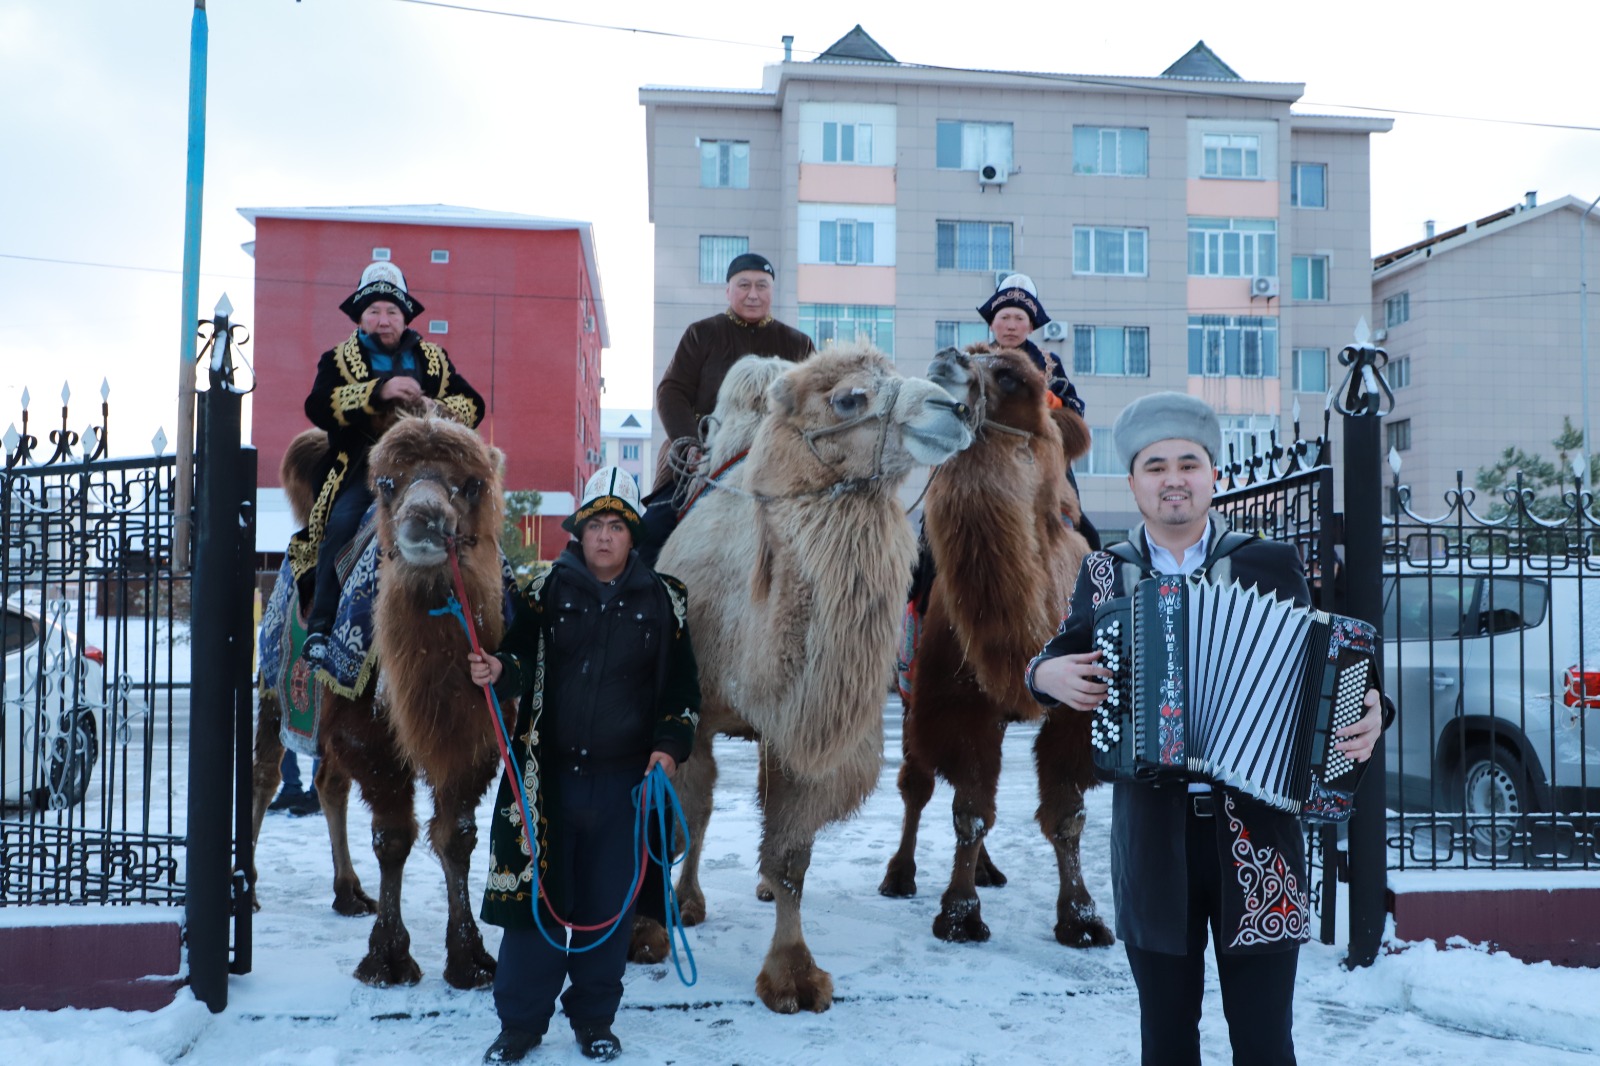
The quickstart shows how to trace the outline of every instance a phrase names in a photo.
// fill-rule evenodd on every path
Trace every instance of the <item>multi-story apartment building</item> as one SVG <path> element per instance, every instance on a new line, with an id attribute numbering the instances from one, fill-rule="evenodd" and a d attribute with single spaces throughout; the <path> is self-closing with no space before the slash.
<path id="1" fill-rule="evenodd" d="M 1303 85 L 1245 81 L 1201 43 L 1158 76 L 1086 76 L 934 68 L 899 63 L 858 26 L 814 61 L 769 65 L 759 89 L 645 87 L 650 216 L 655 225 L 655 375 L 658 380 L 686 324 L 721 307 L 724 266 L 740 250 L 763 252 L 779 269 L 775 313 L 819 341 L 868 335 L 908 373 L 921 373 L 939 347 L 988 338 L 975 309 L 1009 271 L 1029 273 L 1054 321 L 1033 338 L 1061 357 L 1087 404 L 1096 447 L 1077 467 L 1085 508 L 1104 530 L 1126 528 L 1135 517 L 1108 430 L 1124 405 L 1145 392 L 1171 389 L 1198 394 L 1216 405 L 1235 444 L 1272 429 L 1286 432 L 1297 396 L 1315 433 L 1337 354 L 1370 306 L 1369 136 L 1390 129 L 1390 120 L 1293 114 Z"/>
<path id="2" fill-rule="evenodd" d="M 653 413 L 646 409 L 602 408 L 600 412 L 601 430 L 602 465 L 616 465 L 632 474 L 640 487 L 641 495 L 648 495 L 652 488 L 655 469 L 655 461 L 652 437 Z"/>
<path id="3" fill-rule="evenodd" d="M 1445 494 L 1456 487 L 1458 470 L 1471 489 L 1480 468 L 1494 465 L 1510 446 L 1555 462 L 1553 443 L 1567 418 L 1579 430 L 1600 421 L 1600 367 L 1588 370 L 1590 406 L 1584 405 L 1584 353 L 1600 358 L 1600 311 L 1588 315 L 1588 344 L 1583 344 L 1581 294 L 1587 287 L 1586 268 L 1600 271 L 1600 210 L 1570 196 L 1541 205 L 1530 191 L 1523 202 L 1444 232 L 1429 231 L 1425 239 L 1374 258 L 1372 317 L 1376 341 L 1390 353 L 1386 376 L 1394 391 L 1395 405 L 1385 424 L 1386 444 L 1401 460 L 1400 482 L 1412 488 L 1412 510 L 1428 517 L 1446 512 Z M 1483 513 L 1500 500 L 1482 498 L 1474 506 Z"/>
<path id="4" fill-rule="evenodd" d="M 294 435 L 309 425 L 302 408 L 321 353 L 350 335 L 352 324 L 337 307 L 355 288 L 367 263 L 383 258 L 401 267 L 409 290 L 426 308 L 410 327 L 447 349 L 457 369 L 483 396 L 488 410 L 478 432 L 506 454 L 505 488 L 540 491 L 542 498 L 539 542 L 552 557 L 569 539 L 559 526 L 601 458 L 601 351 L 610 343 L 592 229 L 587 222 L 440 205 L 241 209 L 257 233 L 248 248 L 255 259 L 255 368 L 259 381 L 253 399 L 253 440 L 260 450 L 258 546 L 266 553 L 281 551 L 292 528 L 278 476 L 278 458 Z"/>

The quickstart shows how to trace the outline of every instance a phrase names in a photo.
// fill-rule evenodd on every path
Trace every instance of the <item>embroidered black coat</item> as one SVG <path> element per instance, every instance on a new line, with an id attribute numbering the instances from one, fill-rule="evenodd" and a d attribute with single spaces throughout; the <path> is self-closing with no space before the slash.
<path id="1" fill-rule="evenodd" d="M 1223 877 L 1221 931 L 1215 950 L 1230 953 L 1261 953 L 1294 949 L 1310 935 L 1311 922 L 1303 829 L 1299 819 L 1219 788 L 1214 838 Z M 1158 784 L 1122 783 L 1114 784 L 1111 853 L 1116 936 L 1146 951 L 1185 955 L 1188 906 L 1187 862 L 1185 858 L 1188 794 L 1183 781 Z M 1309 591 L 1297 553 L 1291 545 L 1256 538 L 1231 552 L 1222 564 L 1206 566 L 1207 580 L 1231 580 L 1309 607 Z M 1107 552 L 1094 552 L 1083 561 L 1066 616 L 1058 631 L 1034 662 L 1091 650 L 1093 610 L 1106 599 L 1126 595 L 1121 562 Z M 1227 524 L 1213 514 L 1210 542 L 1214 556 Z M 1129 538 L 1146 562 L 1149 548 L 1141 524 Z M 1035 690 L 1034 697 L 1057 713 L 1079 713 Z"/>

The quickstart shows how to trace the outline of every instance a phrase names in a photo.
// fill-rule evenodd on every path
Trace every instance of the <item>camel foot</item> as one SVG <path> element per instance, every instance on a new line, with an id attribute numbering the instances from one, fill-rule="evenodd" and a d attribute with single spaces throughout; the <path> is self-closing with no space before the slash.
<path id="1" fill-rule="evenodd" d="M 704 895 L 697 891 L 685 895 L 681 890 L 678 897 L 679 919 L 684 927 L 698 926 L 706 920 L 706 905 Z"/>
<path id="2" fill-rule="evenodd" d="M 783 950 L 774 949 L 769 955 L 756 981 L 756 992 L 764 1004 L 775 1013 L 792 1014 L 802 1009 L 818 1013 L 824 1012 L 831 1007 L 833 992 L 831 975 L 817 967 L 809 951 L 803 943 Z"/>
<path id="3" fill-rule="evenodd" d="M 774 902 L 775 896 L 764 876 L 757 881 L 756 894 L 757 899 L 763 902 Z"/>
<path id="4" fill-rule="evenodd" d="M 346 885 L 336 885 L 332 908 L 338 914 L 348 917 L 359 917 L 377 914 L 377 903 L 361 889 L 361 885 L 357 883 L 352 886 Z"/>
<path id="5" fill-rule="evenodd" d="M 979 887 L 1004 887 L 1009 879 L 989 860 L 987 854 L 983 854 L 975 866 L 974 875 L 975 884 Z"/>
<path id="6" fill-rule="evenodd" d="M 662 962 L 670 955 L 671 945 L 667 931 L 660 923 L 651 918 L 635 916 L 627 958 L 629 962 L 643 964 L 653 964 Z"/>
<path id="7" fill-rule="evenodd" d="M 936 938 L 951 943 L 984 942 L 990 938 L 990 930 L 981 918 L 981 907 L 978 898 L 972 897 L 943 901 L 941 912 L 934 918 L 933 933 Z"/>
<path id="8" fill-rule="evenodd" d="M 493 983 L 497 965 L 496 960 L 480 948 L 470 953 L 468 958 L 459 962 L 453 959 L 448 960 L 443 976 L 447 984 L 454 988 L 465 990 L 472 990 L 490 987 Z"/>
<path id="9" fill-rule="evenodd" d="M 1059 944 L 1074 948 L 1107 947 L 1116 943 L 1115 935 L 1105 924 L 1091 906 L 1086 910 L 1074 907 L 1069 909 L 1073 912 L 1069 917 L 1059 918 L 1053 930 Z"/>
<path id="10" fill-rule="evenodd" d="M 894 898 L 909 898 L 916 896 L 917 888 L 915 878 L 916 868 L 914 862 L 901 862 L 896 858 L 891 858 L 878 890 L 882 896 Z"/>
<path id="11" fill-rule="evenodd" d="M 423 973 L 408 951 L 402 949 L 387 955 L 372 949 L 357 967 L 354 976 L 364 984 L 377 987 L 409 986 L 419 984 Z"/>

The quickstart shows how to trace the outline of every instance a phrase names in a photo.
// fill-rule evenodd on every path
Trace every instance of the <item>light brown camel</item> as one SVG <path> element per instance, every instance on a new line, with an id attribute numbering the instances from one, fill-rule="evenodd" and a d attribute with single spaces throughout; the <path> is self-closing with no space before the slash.
<path id="1" fill-rule="evenodd" d="M 976 886 L 1002 886 L 1006 879 L 988 856 L 983 839 L 993 825 L 1004 730 L 1010 722 L 1035 720 L 1042 712 L 1024 683 L 1027 663 L 1054 633 L 1088 545 L 1075 528 L 1082 515 L 1076 493 L 1065 477 L 1066 462 L 1088 451 L 1091 436 L 1081 417 L 1067 408 L 1048 408 L 1045 378 L 1024 352 L 979 343 L 962 352 L 950 348 L 937 355 L 928 376 L 968 403 L 978 420 L 975 443 L 937 469 L 926 494 L 924 525 L 937 575 L 929 592 L 912 692 L 904 710 L 902 764 L 897 781 L 905 806 L 901 841 L 879 889 L 884 895 L 901 897 L 915 894 L 915 849 L 920 817 L 939 776 L 952 784 L 956 846 L 951 878 L 932 926 L 935 937 L 950 941 L 988 940 Z M 1084 817 L 1083 791 L 1095 784 L 1085 715 L 1066 713 L 1047 717 L 1034 745 L 1041 789 L 1037 821 L 1056 851 L 1060 880 L 1055 931 L 1059 943 L 1083 947 L 1114 942 L 1083 883 L 1078 852 Z"/>
<path id="2" fill-rule="evenodd" d="M 716 771 L 712 741 L 717 734 L 757 739 L 761 747 L 759 797 L 764 811 L 759 874 L 776 895 L 775 933 L 756 983 L 757 995 L 774 1012 L 824 1011 L 832 1004 L 832 979 L 812 959 L 801 929 L 801 896 L 817 830 L 856 811 L 875 785 L 882 760 L 882 704 L 915 544 L 896 492 L 917 464 L 942 462 L 972 439 L 958 407 L 942 389 L 926 381 L 902 378 L 884 356 L 865 344 L 841 350 L 831 348 L 786 371 L 767 391 L 768 408 L 743 467 L 742 487 L 717 488 L 690 510 L 662 551 L 659 568 L 686 581 L 704 699 L 695 755 L 680 769 L 676 783 L 693 839 L 678 890 L 685 923 L 703 921 L 706 904 L 697 879 Z"/>
<path id="3" fill-rule="evenodd" d="M 499 451 L 484 444 L 475 432 L 446 418 L 401 418 L 371 452 L 367 461 L 378 504 L 378 539 L 382 560 L 374 613 L 374 639 L 381 673 L 358 697 L 349 700 L 329 690 L 322 704 L 316 786 L 327 819 L 334 860 L 334 909 L 345 914 L 377 913 L 366 956 L 354 972 L 359 981 L 380 986 L 417 983 L 422 973 L 412 956 L 400 906 L 403 867 L 416 838 L 415 780 L 425 776 L 435 804 L 427 836 L 445 871 L 448 904 L 445 981 L 456 988 L 482 988 L 492 982 L 496 962 L 484 949 L 468 895 L 468 865 L 477 837 L 475 810 L 500 766 L 492 718 L 466 669 L 466 636 L 456 616 L 429 614 L 451 601 L 453 582 L 448 546 L 454 544 L 478 636 L 485 649 L 496 648 L 504 630 L 502 573 L 497 545 L 503 517 Z M 365 895 L 351 863 L 346 824 L 350 781 L 355 780 L 373 813 L 372 839 L 382 878 L 377 902 Z M 277 730 L 277 703 L 264 697 L 257 729 L 254 786 L 256 825 L 277 784 L 281 743 Z M 293 443 L 285 462 L 314 463 L 319 454 L 314 437 Z M 283 478 L 290 491 L 304 487 L 306 466 Z"/>

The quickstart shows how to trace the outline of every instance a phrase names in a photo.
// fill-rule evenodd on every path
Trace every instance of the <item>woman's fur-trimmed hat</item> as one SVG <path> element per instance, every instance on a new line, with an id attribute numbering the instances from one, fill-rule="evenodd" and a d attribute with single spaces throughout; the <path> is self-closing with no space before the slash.
<path id="1" fill-rule="evenodd" d="M 407 325 L 426 308 L 408 294 L 402 271 L 390 261 L 376 261 L 365 267 L 357 290 L 344 300 L 338 307 L 354 322 L 359 323 L 366 308 L 376 300 L 388 300 L 400 308 Z"/>

